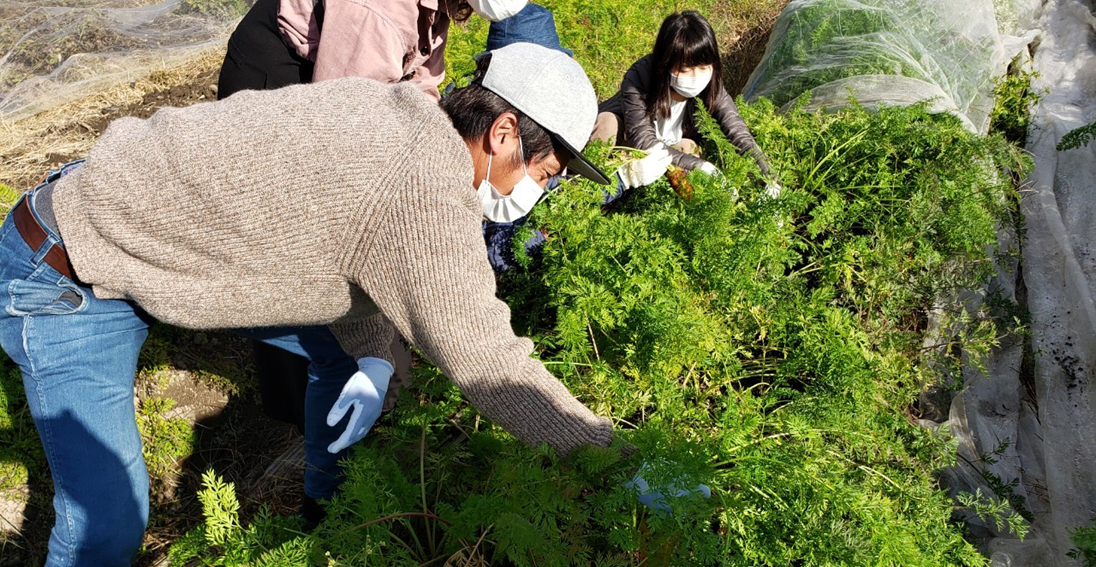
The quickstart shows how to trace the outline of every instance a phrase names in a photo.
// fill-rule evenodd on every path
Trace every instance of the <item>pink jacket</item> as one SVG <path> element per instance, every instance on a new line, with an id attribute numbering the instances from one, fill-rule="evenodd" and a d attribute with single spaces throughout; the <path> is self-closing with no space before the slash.
<path id="1" fill-rule="evenodd" d="M 322 33 L 313 16 L 313 0 L 280 0 L 278 22 L 285 41 L 303 57 L 315 62 L 313 81 L 352 76 L 366 77 L 387 83 L 410 81 L 435 100 L 440 100 L 438 87 L 444 78 L 444 51 L 450 20 L 447 14 L 438 8 L 439 0 L 324 0 Z"/>

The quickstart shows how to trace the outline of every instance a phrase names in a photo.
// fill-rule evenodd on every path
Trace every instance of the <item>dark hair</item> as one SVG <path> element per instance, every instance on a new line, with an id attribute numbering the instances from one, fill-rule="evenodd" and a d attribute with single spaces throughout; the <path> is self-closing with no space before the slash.
<path id="1" fill-rule="evenodd" d="M 466 141 L 478 140 L 485 134 L 498 116 L 505 112 L 514 113 L 518 119 L 518 127 L 522 142 L 524 163 L 528 163 L 535 159 L 542 159 L 562 148 L 546 130 L 498 95 L 482 86 L 482 80 L 490 63 L 491 54 L 487 53 L 478 59 L 477 68 L 469 85 L 455 90 L 441 101 L 441 107 L 447 113 L 459 135 Z"/>
<path id="2" fill-rule="evenodd" d="M 440 0 L 440 6 L 447 14 L 451 21 L 462 24 L 468 20 L 474 12 L 471 6 L 466 0 Z"/>
<path id="3" fill-rule="evenodd" d="M 652 73 L 651 87 L 646 94 L 646 105 L 648 114 L 655 119 L 669 117 L 671 97 L 670 73 L 678 68 L 711 65 L 713 69 L 712 78 L 705 90 L 698 96 L 709 110 L 713 107 L 722 90 L 721 62 L 714 31 L 706 19 L 695 10 L 672 14 L 665 19 L 661 26 L 651 55 Z"/>

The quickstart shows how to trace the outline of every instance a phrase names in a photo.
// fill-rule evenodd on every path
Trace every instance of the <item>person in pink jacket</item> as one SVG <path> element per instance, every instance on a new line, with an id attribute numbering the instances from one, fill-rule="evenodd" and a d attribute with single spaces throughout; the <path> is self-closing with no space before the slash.
<path id="1" fill-rule="evenodd" d="M 491 21 L 499 21 L 515 14 L 525 6 L 527 0 L 474 0 L 470 2 L 455 0 L 258 0 L 231 36 L 219 79 L 218 99 L 242 90 L 265 90 L 293 84 L 350 76 L 366 77 L 386 83 L 411 82 L 436 101 L 440 99 L 438 88 L 444 78 L 444 52 L 450 21 L 463 22 L 474 12 Z"/>

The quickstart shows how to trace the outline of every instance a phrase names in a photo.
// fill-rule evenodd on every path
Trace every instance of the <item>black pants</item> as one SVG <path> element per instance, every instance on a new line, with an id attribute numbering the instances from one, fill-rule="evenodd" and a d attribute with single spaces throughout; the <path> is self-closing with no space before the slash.
<path id="1" fill-rule="evenodd" d="M 240 90 L 269 90 L 289 85 L 311 82 L 314 64 L 298 55 L 283 39 L 277 25 L 277 12 L 279 0 L 257 0 L 230 37 L 227 51 L 218 79 L 218 99 L 223 99 Z"/>
<path id="2" fill-rule="evenodd" d="M 258 386 L 264 413 L 272 419 L 294 425 L 300 434 L 304 434 L 305 393 L 308 382 L 307 370 L 309 365 L 309 360 L 305 358 L 259 341 L 252 341 Z"/>
<path id="3" fill-rule="evenodd" d="M 253 342 L 257 379 L 264 412 L 273 419 L 294 425 L 300 433 L 304 432 L 305 393 L 308 382 L 308 359 L 258 341 Z M 394 365 L 394 373 L 390 380 L 388 391 L 394 395 L 410 381 L 409 371 L 413 361 L 408 344 L 397 334 L 390 345 L 390 351 Z M 385 411 L 390 409 L 393 402 L 387 399 Z"/>

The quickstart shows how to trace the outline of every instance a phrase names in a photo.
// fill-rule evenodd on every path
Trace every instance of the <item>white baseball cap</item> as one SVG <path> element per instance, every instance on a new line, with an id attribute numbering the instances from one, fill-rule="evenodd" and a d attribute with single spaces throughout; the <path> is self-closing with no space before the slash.
<path id="1" fill-rule="evenodd" d="M 610 179 L 582 154 L 582 150 L 590 136 L 597 116 L 597 99 L 593 88 L 581 66 L 562 52 L 532 43 L 514 43 L 489 52 L 492 58 L 481 83 L 483 87 L 498 95 L 542 127 L 573 156 L 567 168 L 599 184 L 610 184 Z"/>

